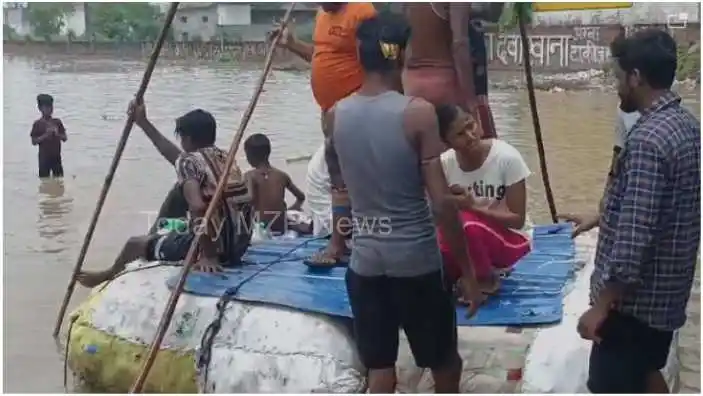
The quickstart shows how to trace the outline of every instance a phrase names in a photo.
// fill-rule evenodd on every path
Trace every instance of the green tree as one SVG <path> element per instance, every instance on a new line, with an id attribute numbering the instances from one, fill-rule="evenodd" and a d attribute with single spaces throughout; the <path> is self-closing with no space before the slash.
<path id="1" fill-rule="evenodd" d="M 34 34 L 48 40 L 53 36 L 60 34 L 66 23 L 66 16 L 73 12 L 73 6 L 69 3 L 28 3 L 28 21 Z"/>
<path id="2" fill-rule="evenodd" d="M 16 40 L 18 36 L 16 31 L 9 25 L 5 23 L 3 27 L 3 35 L 4 39 L 9 40 Z"/>
<path id="3" fill-rule="evenodd" d="M 111 40 L 124 41 L 143 41 L 156 39 L 161 29 L 161 14 L 158 8 L 148 3 L 95 3 L 88 3 L 87 11 L 89 14 L 89 31 L 97 35 L 105 37 Z"/>

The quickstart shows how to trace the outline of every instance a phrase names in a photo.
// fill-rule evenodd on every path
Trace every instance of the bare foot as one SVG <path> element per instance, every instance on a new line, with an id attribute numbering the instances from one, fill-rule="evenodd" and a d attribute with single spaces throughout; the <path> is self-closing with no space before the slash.
<path id="1" fill-rule="evenodd" d="M 193 270 L 206 273 L 218 273 L 223 271 L 224 269 L 219 262 L 213 259 L 207 258 L 201 258 L 195 264 Z"/>
<path id="2" fill-rule="evenodd" d="M 107 271 L 101 271 L 95 272 L 83 271 L 78 274 L 76 278 L 77 282 L 78 282 L 85 287 L 89 288 L 93 288 L 106 281 L 109 280 L 112 274 L 108 269 Z"/>
<path id="3" fill-rule="evenodd" d="M 308 265 L 319 267 L 332 267 L 338 265 L 340 261 L 343 257 L 349 253 L 349 250 L 345 246 L 342 248 L 335 246 L 329 243 L 325 249 L 312 255 L 307 261 Z"/>
<path id="4" fill-rule="evenodd" d="M 495 274 L 490 277 L 491 278 L 478 280 L 479 287 L 481 290 L 481 292 L 487 295 L 493 295 L 497 293 L 500 288 L 501 278 Z"/>

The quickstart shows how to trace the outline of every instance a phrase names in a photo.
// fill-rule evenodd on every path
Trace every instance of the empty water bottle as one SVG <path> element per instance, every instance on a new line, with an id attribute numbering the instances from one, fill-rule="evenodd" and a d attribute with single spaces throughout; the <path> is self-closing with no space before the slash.
<path id="1" fill-rule="evenodd" d="M 160 221 L 159 226 L 159 233 L 162 234 L 173 232 L 180 232 L 178 233 L 186 232 L 188 226 L 187 222 L 182 219 L 178 218 L 165 218 Z"/>
<path id="2" fill-rule="evenodd" d="M 252 243 L 258 243 L 267 240 L 271 239 L 271 236 L 265 224 L 260 222 L 255 225 L 253 230 L 251 239 Z"/>

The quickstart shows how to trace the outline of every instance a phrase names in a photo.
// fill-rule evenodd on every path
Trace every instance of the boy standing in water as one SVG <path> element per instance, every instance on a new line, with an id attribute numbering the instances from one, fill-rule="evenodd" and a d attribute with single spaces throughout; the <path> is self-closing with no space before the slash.
<path id="1" fill-rule="evenodd" d="M 288 174 L 272 166 L 269 162 L 269 158 L 271 151 L 271 145 L 269 140 L 264 134 L 253 134 L 245 142 L 244 147 L 247 160 L 253 168 L 245 174 L 245 178 L 249 181 L 253 191 L 254 203 L 254 208 L 258 216 L 258 220 L 266 224 L 273 232 L 286 232 L 286 210 L 293 210 L 300 211 L 305 198 L 304 194 L 293 182 Z M 287 188 L 296 198 L 295 204 L 287 209 L 285 199 L 285 192 Z M 302 231 L 311 231 L 309 230 L 295 230 Z"/>
<path id="2" fill-rule="evenodd" d="M 47 94 L 41 94 L 37 96 L 37 105 L 42 117 L 35 121 L 30 134 L 32 145 L 39 146 L 38 155 L 39 178 L 45 178 L 50 176 L 57 177 L 63 177 L 64 174 L 62 165 L 61 150 L 61 144 L 67 140 L 66 130 L 59 118 L 53 118 L 53 97 Z"/>

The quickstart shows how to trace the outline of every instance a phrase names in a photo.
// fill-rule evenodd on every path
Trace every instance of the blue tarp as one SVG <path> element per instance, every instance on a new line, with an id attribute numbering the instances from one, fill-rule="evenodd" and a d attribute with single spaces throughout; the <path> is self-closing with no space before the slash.
<path id="1" fill-rule="evenodd" d="M 346 268 L 312 269 L 303 264 L 303 260 L 323 248 L 326 241 L 318 239 L 270 240 L 251 247 L 244 258 L 248 265 L 216 275 L 191 272 L 184 287 L 187 293 L 204 296 L 221 297 L 227 289 L 240 285 L 249 278 L 241 287 L 234 299 L 242 301 L 266 303 L 288 307 L 303 311 L 352 318 L 344 281 Z M 459 326 L 490 325 L 531 325 L 557 323 L 562 319 L 563 287 L 574 271 L 575 249 L 573 241 L 570 237 L 571 226 L 566 224 L 537 226 L 534 231 L 533 250 L 516 264 L 513 272 L 503 282 L 499 293 L 488 300 L 475 317 L 467 320 L 464 307 L 457 307 Z M 176 276 L 166 282 L 171 289 L 177 282 Z M 275 263 L 262 271 L 260 270 L 271 263 Z"/>

